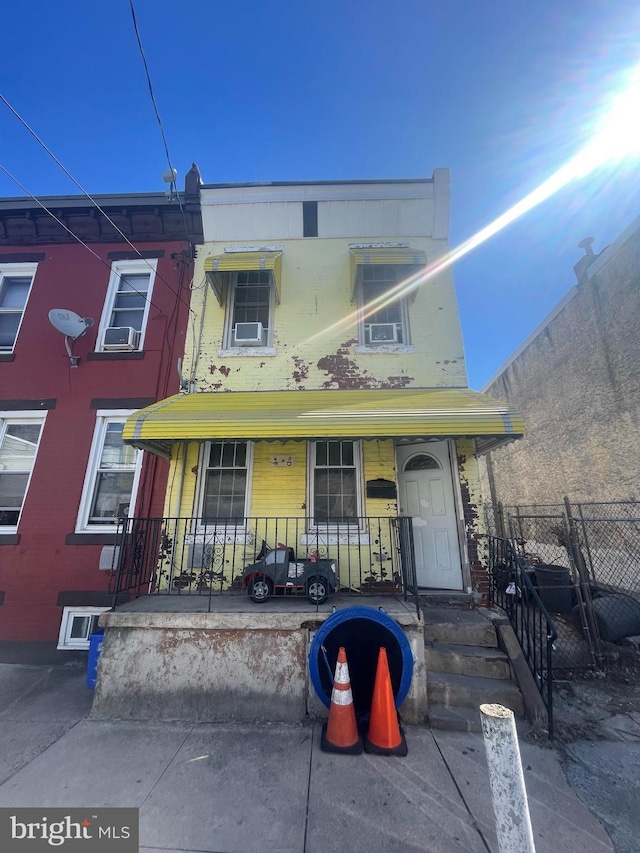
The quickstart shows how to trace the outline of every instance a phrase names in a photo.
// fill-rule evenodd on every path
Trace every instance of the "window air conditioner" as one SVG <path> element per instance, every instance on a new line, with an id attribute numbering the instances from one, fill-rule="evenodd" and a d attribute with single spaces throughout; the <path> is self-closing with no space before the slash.
<path id="1" fill-rule="evenodd" d="M 369 338 L 371 343 L 397 343 L 397 325 L 394 323 L 381 323 L 379 324 L 369 324 Z"/>
<path id="2" fill-rule="evenodd" d="M 264 342 L 264 329 L 261 322 L 245 322 L 243 323 L 236 323 L 234 327 L 234 343 L 238 345 L 262 345 Z"/>
<path id="3" fill-rule="evenodd" d="M 103 348 L 105 350 L 134 350 L 138 347 L 139 332 L 131 327 L 110 327 L 105 330 Z"/>
<path id="4" fill-rule="evenodd" d="M 103 547 L 100 554 L 99 563 L 99 570 L 117 570 L 118 568 L 120 551 L 120 547 L 116 545 L 109 545 Z"/>

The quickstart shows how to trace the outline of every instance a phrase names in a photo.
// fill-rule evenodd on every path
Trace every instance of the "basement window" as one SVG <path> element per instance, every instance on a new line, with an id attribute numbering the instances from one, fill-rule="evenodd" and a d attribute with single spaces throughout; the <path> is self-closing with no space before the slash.
<path id="1" fill-rule="evenodd" d="M 57 649 L 89 649 L 89 639 L 91 634 L 95 632 L 98 627 L 99 616 L 111 608 L 105 607 L 64 607 Z"/>

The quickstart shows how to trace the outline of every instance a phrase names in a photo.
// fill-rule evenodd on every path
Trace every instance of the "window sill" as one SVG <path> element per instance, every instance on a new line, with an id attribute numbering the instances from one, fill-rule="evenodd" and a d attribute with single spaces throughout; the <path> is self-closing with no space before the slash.
<path id="1" fill-rule="evenodd" d="M 90 531 L 69 533 L 65 538 L 65 545 L 115 545 L 118 531 L 114 530 L 113 532 L 94 532 Z"/>
<path id="2" fill-rule="evenodd" d="M 363 532 L 343 533 L 336 531 L 332 533 L 315 533 L 311 532 L 301 535 L 300 542 L 303 545 L 371 545 L 371 535 Z"/>
<path id="3" fill-rule="evenodd" d="M 357 345 L 355 348 L 355 352 L 359 354 L 402 354 L 415 353 L 416 349 L 414 345 L 400 344 L 380 344 L 375 346 L 365 345 Z"/>
<path id="4" fill-rule="evenodd" d="M 86 355 L 87 360 L 139 360 L 144 358 L 144 351 L 138 350 L 140 351 L 121 351 L 99 352 L 90 352 Z"/>
<path id="5" fill-rule="evenodd" d="M 277 352 L 275 347 L 232 347 L 230 348 L 218 350 L 218 357 L 238 357 L 242 356 L 249 357 L 272 357 L 276 356 Z"/>
<path id="6" fill-rule="evenodd" d="M 20 539 L 20 535 L 18 533 L 0 532 L 0 546 L 5 545 L 14 545 L 19 544 Z"/>
<path id="7" fill-rule="evenodd" d="M 12 352 L 1 352 L 0 355 L 0 362 L 10 362 L 14 360 L 14 353 Z"/>

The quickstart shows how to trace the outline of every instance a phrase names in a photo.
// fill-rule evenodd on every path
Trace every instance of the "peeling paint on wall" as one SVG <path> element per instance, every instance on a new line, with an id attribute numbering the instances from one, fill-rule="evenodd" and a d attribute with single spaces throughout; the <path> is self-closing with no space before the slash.
<path id="1" fill-rule="evenodd" d="M 318 369 L 329 375 L 329 379 L 322 384 L 322 388 L 354 389 L 377 388 L 400 388 L 408 386 L 414 381 L 413 377 L 404 374 L 378 379 L 368 374 L 367 370 L 359 368 L 358 364 L 350 357 L 350 347 L 357 344 L 357 340 L 352 339 L 343 343 L 338 349 L 335 354 L 327 355 L 318 360 L 317 365 Z"/>
<path id="2" fill-rule="evenodd" d="M 486 560 L 485 533 L 482 509 L 482 502 L 478 461 L 475 455 L 473 441 L 467 439 L 456 442 L 458 476 L 460 485 L 463 511 L 463 519 L 471 578 L 472 587 L 475 592 L 484 598 L 488 595 L 488 578 L 486 568 Z"/>

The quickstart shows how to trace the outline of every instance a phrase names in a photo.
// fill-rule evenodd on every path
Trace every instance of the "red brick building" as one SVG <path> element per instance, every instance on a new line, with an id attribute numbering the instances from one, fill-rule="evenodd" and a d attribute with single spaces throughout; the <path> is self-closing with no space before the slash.
<path id="1" fill-rule="evenodd" d="M 83 196 L 42 198 L 44 208 L 31 199 L 0 199 L 0 661 L 57 661 L 88 647 L 88 637 L 100 612 L 110 606 L 109 583 L 117 516 L 124 514 L 162 516 L 168 465 L 163 459 L 125 446 L 121 441 L 122 424 L 129 413 L 179 391 L 178 360 L 183 354 L 193 273 L 193 246 L 202 240 L 198 173 L 195 167 L 187 176 L 185 193 L 168 201 L 163 193 L 94 197 L 98 206 Z"/>

